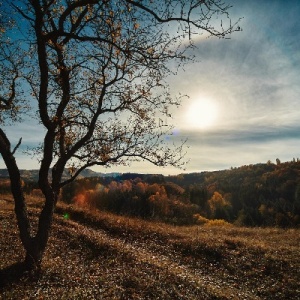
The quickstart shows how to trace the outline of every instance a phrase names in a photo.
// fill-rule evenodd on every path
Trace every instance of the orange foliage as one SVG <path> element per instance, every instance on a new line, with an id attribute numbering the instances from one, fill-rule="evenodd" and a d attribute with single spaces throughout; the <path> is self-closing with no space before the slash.
<path id="1" fill-rule="evenodd" d="M 136 190 L 138 194 L 145 194 L 147 186 L 146 184 L 142 182 L 138 182 L 136 185 Z"/>
<path id="2" fill-rule="evenodd" d="M 79 206 L 82 207 L 87 206 L 86 195 L 83 193 L 81 193 L 77 195 L 73 198 L 74 203 Z"/>
<path id="3" fill-rule="evenodd" d="M 130 192 L 132 189 L 132 184 L 129 180 L 125 180 L 121 185 L 121 191 L 124 192 Z"/>
<path id="4" fill-rule="evenodd" d="M 230 203 L 218 192 L 214 192 L 213 196 L 208 201 L 208 203 L 210 207 L 211 211 L 213 211 L 213 213 L 216 209 L 228 206 L 230 206 Z"/>
<path id="5" fill-rule="evenodd" d="M 148 186 L 148 191 L 149 193 L 154 195 L 157 194 L 162 195 L 166 195 L 166 191 L 164 187 L 165 186 L 162 186 L 156 183 L 153 184 Z"/>

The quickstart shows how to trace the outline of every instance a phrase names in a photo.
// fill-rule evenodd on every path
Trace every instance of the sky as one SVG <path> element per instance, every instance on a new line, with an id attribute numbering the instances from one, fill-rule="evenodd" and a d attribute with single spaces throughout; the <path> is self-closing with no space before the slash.
<path id="1" fill-rule="evenodd" d="M 171 84 L 176 90 L 190 95 L 190 99 L 183 106 L 183 110 L 177 112 L 178 130 L 182 136 L 187 137 L 189 146 L 187 171 L 192 172 L 226 169 L 248 164 L 265 163 L 269 160 L 275 162 L 277 157 L 282 161 L 288 161 L 300 156 L 300 23 L 299 19 L 300 11 L 300 1 L 267 1 L 232 1 L 231 15 L 233 19 L 244 17 L 240 23 L 243 30 L 232 35 L 230 40 L 207 39 L 199 41 L 196 56 L 200 62 L 185 67 L 185 71 L 180 73 Z M 212 108 L 210 104 L 206 104 L 206 111 L 214 116 L 212 120 L 204 116 L 210 122 L 210 126 L 201 126 L 202 113 L 197 112 L 197 105 L 202 102 L 214 103 Z M 192 121 L 196 125 L 191 128 Z M 195 117 L 199 115 L 198 121 Z"/>
<path id="2" fill-rule="evenodd" d="M 251 164 L 265 163 L 269 160 L 275 162 L 277 157 L 282 161 L 288 161 L 300 157 L 300 0 L 254 0 L 250 1 L 230 0 L 226 2 L 233 5 L 229 12 L 233 20 L 242 17 L 240 24 L 242 31 L 231 34 L 230 39 L 200 38 L 196 41 L 197 49 L 192 53 L 196 55 L 197 62 L 188 64 L 175 76 L 171 76 L 168 80 L 173 96 L 179 93 L 189 95 L 180 108 L 173 112 L 173 123 L 175 127 L 175 140 L 187 139 L 187 149 L 185 170 L 168 167 L 160 168 L 144 162 L 134 163 L 131 167 L 93 168 L 97 172 L 125 172 L 173 174 L 219 170 Z M 40 140 L 40 133 L 36 131 L 36 126 L 29 123 L 25 126 L 16 128 L 8 128 L 8 135 L 13 135 L 18 129 L 18 135 L 23 137 L 23 147 L 33 145 Z M 18 152 L 17 160 L 21 169 L 33 169 L 38 167 L 36 159 Z M 0 160 L 0 168 L 4 168 L 4 163 Z"/>

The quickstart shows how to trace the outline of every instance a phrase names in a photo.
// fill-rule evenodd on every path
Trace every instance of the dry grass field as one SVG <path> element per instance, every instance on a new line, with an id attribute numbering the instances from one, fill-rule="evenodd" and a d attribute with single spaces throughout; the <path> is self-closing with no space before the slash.
<path id="1" fill-rule="evenodd" d="M 201 226 L 179 227 L 109 214 L 102 212 L 91 212 L 59 203 L 56 212 L 51 236 L 39 276 L 28 274 L 21 274 L 21 262 L 24 255 L 18 236 L 11 197 L 7 196 L 0 196 L 0 299 L 183 299 L 300 299 L 300 229 L 254 228 L 243 228 L 227 226 Z M 30 215 L 34 221 L 41 206 L 37 199 L 30 200 Z"/>

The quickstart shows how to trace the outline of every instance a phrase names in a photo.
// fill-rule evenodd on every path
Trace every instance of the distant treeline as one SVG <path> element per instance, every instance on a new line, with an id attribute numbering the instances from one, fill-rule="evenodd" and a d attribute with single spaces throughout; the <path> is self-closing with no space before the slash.
<path id="1" fill-rule="evenodd" d="M 241 167 L 221 171 L 184 174 L 173 176 L 138 174 L 123 174 L 113 177 L 100 177 L 80 178 L 62 189 L 61 199 L 65 202 L 83 206 L 93 209 L 99 209 L 121 214 L 165 221 L 180 224 L 206 223 L 210 220 L 221 220 L 243 226 L 265 226 L 296 227 L 300 225 L 300 164 L 299 159 L 282 163 L 277 158 L 276 163 L 269 162 L 265 164 L 246 165 Z M 25 182 L 24 187 L 27 193 L 39 194 L 37 184 L 33 182 Z M 3 180 L 0 189 L 3 192 L 8 189 L 8 180 Z"/>
<path id="2" fill-rule="evenodd" d="M 124 174 L 114 178 L 89 178 L 78 180 L 63 190 L 62 197 L 65 201 L 72 202 L 118 213 L 148 218 L 153 218 L 182 224 L 203 223 L 211 219 L 220 219 L 243 226 L 268 226 L 295 227 L 300 225 L 300 164 L 299 160 L 281 163 L 278 158 L 275 163 L 269 162 L 265 164 L 248 165 L 228 170 L 187 174 L 182 174 L 174 176 L 131 174 Z"/>

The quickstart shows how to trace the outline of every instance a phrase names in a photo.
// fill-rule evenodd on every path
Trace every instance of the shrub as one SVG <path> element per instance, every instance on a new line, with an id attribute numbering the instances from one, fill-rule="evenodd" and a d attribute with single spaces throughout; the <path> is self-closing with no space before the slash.
<path id="1" fill-rule="evenodd" d="M 203 225 L 209 222 L 210 220 L 204 217 L 199 214 L 195 214 L 193 215 L 193 219 L 194 219 L 196 224 L 201 225 Z"/>
<path id="2" fill-rule="evenodd" d="M 209 221 L 204 224 L 206 226 L 217 226 L 226 227 L 233 226 L 232 224 L 222 219 L 214 219 L 212 220 L 207 220 Z"/>

